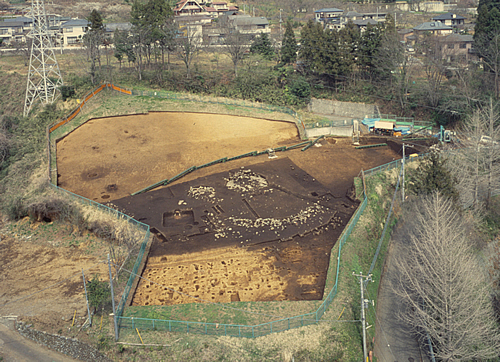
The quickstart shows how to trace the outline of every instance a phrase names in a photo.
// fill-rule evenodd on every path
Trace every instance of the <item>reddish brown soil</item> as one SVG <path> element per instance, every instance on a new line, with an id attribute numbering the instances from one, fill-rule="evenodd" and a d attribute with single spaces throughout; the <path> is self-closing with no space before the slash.
<path id="1" fill-rule="evenodd" d="M 153 113 L 146 115 L 91 120 L 57 144 L 59 185 L 82 196 L 102 202 L 111 201 L 121 209 L 154 227 L 160 238 L 152 246 L 142 279 L 134 297 L 134 305 L 176 304 L 197 301 L 301 300 L 322 298 L 331 249 L 357 205 L 345 195 L 359 171 L 383 164 L 400 156 L 388 146 L 357 150 L 347 140 L 324 140 L 304 152 L 298 149 L 277 154 L 279 162 L 270 159 L 265 155 L 240 159 L 197 170 L 167 187 L 134 197 L 126 196 L 151 184 L 173 176 L 194 165 L 199 165 L 221 158 L 300 142 L 294 124 L 231 116 L 180 113 Z M 261 194 L 234 194 L 234 203 L 199 205 L 187 196 L 189 187 L 214 187 L 218 192 L 225 187 L 222 180 L 242 168 L 264 177 L 285 190 L 275 200 Z M 285 237 L 260 228 L 251 237 L 249 228 L 241 241 L 235 235 L 216 237 L 221 232 L 214 225 L 224 224 L 226 232 L 229 228 L 228 220 L 242 216 L 254 221 L 260 218 L 275 217 L 282 220 L 321 202 L 328 211 L 329 218 L 325 222 L 316 215 L 310 218 L 310 225 Z M 278 210 L 276 215 L 265 211 L 273 206 Z M 201 218 L 205 210 L 210 214 L 208 219 Z M 294 173 L 301 173 L 299 183 Z"/>

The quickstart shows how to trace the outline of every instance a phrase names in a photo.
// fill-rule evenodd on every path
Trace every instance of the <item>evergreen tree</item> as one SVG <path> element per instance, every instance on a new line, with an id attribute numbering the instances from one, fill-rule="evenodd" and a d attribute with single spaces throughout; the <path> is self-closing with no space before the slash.
<path id="1" fill-rule="evenodd" d="M 321 55 L 320 50 L 323 49 L 324 30 L 320 23 L 314 22 L 311 18 L 301 30 L 301 45 L 299 51 L 299 58 L 303 63 L 306 70 L 317 73 L 318 72 L 318 68 L 321 64 Z"/>
<path id="2" fill-rule="evenodd" d="M 500 94 L 499 78 L 500 68 L 500 3 L 492 0 L 480 0 L 478 6 L 478 13 L 474 35 L 474 48 L 483 60 L 488 71 L 494 75 L 495 89 L 496 97 L 498 98 Z"/>
<path id="3" fill-rule="evenodd" d="M 298 47 L 292 26 L 291 22 L 287 21 L 286 28 L 282 44 L 281 53 L 281 63 L 286 64 L 295 63 L 297 55 Z"/>
<path id="4" fill-rule="evenodd" d="M 454 201 L 458 201 L 458 194 L 455 187 L 456 181 L 447 167 L 447 161 L 444 157 L 440 157 L 439 153 L 434 151 L 430 153 L 423 162 L 421 162 L 417 169 L 409 173 L 409 182 L 408 189 L 416 195 L 430 195 L 436 192 Z"/>
<path id="5" fill-rule="evenodd" d="M 368 24 L 365 31 L 361 34 L 359 47 L 358 62 L 359 66 L 363 69 L 368 73 L 372 73 L 375 69 L 375 62 L 374 64 L 375 55 L 381 45 L 383 32 L 383 28 L 379 24 L 375 25 Z"/>
<path id="6" fill-rule="evenodd" d="M 266 59 L 271 61 L 274 55 L 274 50 L 272 46 L 271 42 L 267 33 L 262 33 L 255 38 L 250 48 L 250 52 L 253 54 L 259 54 L 261 55 Z"/>
<path id="7" fill-rule="evenodd" d="M 90 62 L 90 68 L 89 72 L 91 77 L 92 84 L 96 84 L 97 68 L 97 63 L 100 71 L 101 67 L 100 47 L 104 41 L 104 32 L 105 28 L 103 24 L 103 20 L 101 15 L 98 11 L 94 9 L 90 14 L 87 19 L 89 23 L 89 29 L 83 38 L 83 43 L 87 50 L 87 55 Z"/>
<path id="8" fill-rule="evenodd" d="M 352 73 L 356 60 L 357 54 L 359 49 L 360 41 L 360 33 L 358 28 L 352 21 L 348 21 L 345 27 L 339 31 L 339 41 L 340 45 L 338 54 L 340 58 L 338 64 L 338 70 L 335 74 L 343 75 L 347 75 Z"/>

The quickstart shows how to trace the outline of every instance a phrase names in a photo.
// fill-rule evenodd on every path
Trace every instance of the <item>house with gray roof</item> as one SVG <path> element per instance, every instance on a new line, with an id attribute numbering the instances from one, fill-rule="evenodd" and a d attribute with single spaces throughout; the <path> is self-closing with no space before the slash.
<path id="1" fill-rule="evenodd" d="M 269 27 L 269 21 L 264 17 L 253 17 L 245 15 L 239 15 L 235 16 L 232 16 L 232 22 L 235 29 L 241 33 L 245 34 L 249 34 L 270 33 L 271 31 Z"/>
<path id="2" fill-rule="evenodd" d="M 62 34 L 61 38 L 64 46 L 70 45 L 77 44 L 81 42 L 84 35 L 88 30 L 90 24 L 88 20 L 84 19 L 73 19 L 63 23 L 60 27 L 60 31 Z"/>
<path id="3" fill-rule="evenodd" d="M 474 40 L 472 35 L 463 35 L 454 33 L 449 35 L 438 38 L 438 42 L 440 57 L 445 61 L 449 63 L 461 63 L 463 64 L 473 60 L 477 60 L 477 56 L 473 49 L 473 44 Z"/>
<path id="4" fill-rule="evenodd" d="M 425 22 L 413 28 L 414 33 L 418 38 L 427 34 L 435 36 L 444 36 L 453 33 L 453 28 L 438 21 L 432 22 Z"/>
<path id="5" fill-rule="evenodd" d="M 22 21 L 18 22 L 14 21 L 0 21 L 0 44 L 10 44 L 13 42 L 26 42 L 26 35 L 29 30 L 25 30 L 24 24 Z"/>
<path id="6" fill-rule="evenodd" d="M 448 13 L 439 15 L 431 19 L 434 21 L 437 21 L 449 26 L 455 27 L 466 24 L 465 23 L 465 17 L 450 12 Z"/>

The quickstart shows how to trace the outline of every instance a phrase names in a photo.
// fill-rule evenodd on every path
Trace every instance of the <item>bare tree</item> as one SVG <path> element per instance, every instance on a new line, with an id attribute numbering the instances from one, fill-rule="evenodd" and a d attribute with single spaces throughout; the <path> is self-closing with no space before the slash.
<path id="1" fill-rule="evenodd" d="M 423 341 L 429 336 L 437 359 L 444 361 L 466 361 L 492 359 L 497 357 L 500 350 L 500 333 L 496 325 L 490 295 L 490 286 L 487 282 L 487 276 L 469 238 L 471 229 L 464 215 L 460 215 L 452 202 L 436 193 L 428 197 L 417 200 L 405 220 L 401 253 L 395 257 L 400 278 L 396 288 L 397 294 L 406 306 L 405 311 L 400 316 Z"/>
<path id="2" fill-rule="evenodd" d="M 198 55 L 202 46 L 201 30 L 194 26 L 187 25 L 181 29 L 182 35 L 178 36 L 177 39 L 176 53 L 179 59 L 183 61 L 186 67 L 187 71 L 187 79 L 190 75 L 191 66 L 193 61 Z"/>
<path id="3" fill-rule="evenodd" d="M 424 88 L 429 105 L 434 108 L 438 106 L 443 96 L 442 88 L 442 84 L 445 79 L 445 67 L 442 60 L 442 50 L 443 44 L 436 37 L 426 36 L 419 45 L 420 49 L 425 56 L 423 58 L 423 66 L 427 81 Z"/>
<path id="4" fill-rule="evenodd" d="M 500 29 L 495 29 L 493 33 L 485 35 L 484 36 L 485 39 L 480 39 L 484 43 L 488 45 L 484 47 L 480 47 L 479 51 L 479 55 L 482 59 L 486 69 L 492 74 L 494 84 L 495 94 L 496 99 L 499 99 L 500 95 Z"/>
<path id="5" fill-rule="evenodd" d="M 30 58 L 31 48 L 32 38 L 31 38 L 26 37 L 26 42 L 21 42 L 15 41 L 11 42 L 11 46 L 15 49 L 15 54 L 19 54 L 22 56 L 24 63 L 25 66 L 28 66 L 28 63 Z"/>
<path id="6" fill-rule="evenodd" d="M 492 193 L 497 190 L 500 190 L 500 128 L 498 111 L 491 98 L 488 106 L 482 108 L 477 110 L 463 127 L 460 134 L 461 144 L 465 147 L 457 152 L 452 152 L 448 164 L 452 173 L 457 181 L 457 190 L 459 193 L 462 206 L 466 208 L 471 208 L 475 210 L 481 210 L 483 206 L 488 207 L 491 200 Z"/>
<path id="7" fill-rule="evenodd" d="M 224 44 L 225 44 L 224 49 L 225 53 L 230 57 L 234 67 L 235 76 L 237 76 L 238 65 L 243 59 L 245 52 L 249 50 L 249 37 L 245 34 L 243 34 L 236 30 L 232 29 L 228 29 Z"/>

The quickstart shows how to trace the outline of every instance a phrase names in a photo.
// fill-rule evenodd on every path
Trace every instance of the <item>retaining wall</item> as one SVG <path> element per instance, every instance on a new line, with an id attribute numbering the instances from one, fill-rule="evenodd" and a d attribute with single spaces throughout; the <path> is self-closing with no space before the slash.
<path id="1" fill-rule="evenodd" d="M 375 114 L 378 112 L 377 106 L 372 104 L 345 102 L 335 101 L 331 100 L 321 99 L 312 98 L 308 106 L 308 111 L 321 114 L 339 116 L 339 117 L 358 118 L 363 119 L 366 115 L 370 115 Z"/>
<path id="2" fill-rule="evenodd" d="M 16 323 L 15 327 L 21 335 L 47 347 L 51 349 L 85 362 L 111 362 L 111 360 L 89 345 L 76 339 L 48 333 L 31 328 L 30 324 L 26 325 L 22 322 Z"/>
<path id="3" fill-rule="evenodd" d="M 346 127 L 324 127 L 312 128 L 306 129 L 306 134 L 307 138 L 313 138 L 322 135 L 337 136 L 352 137 L 353 133 L 353 128 L 352 126 L 348 126 Z"/>

